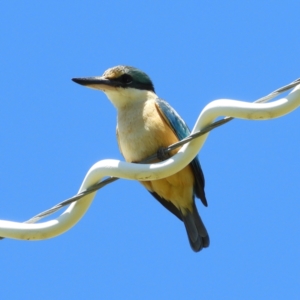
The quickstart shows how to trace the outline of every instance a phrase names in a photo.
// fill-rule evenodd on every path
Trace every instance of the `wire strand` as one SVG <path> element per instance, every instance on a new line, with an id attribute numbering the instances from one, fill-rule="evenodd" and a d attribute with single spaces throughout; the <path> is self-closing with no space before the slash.
<path id="1" fill-rule="evenodd" d="M 74 202 L 79 201 L 83 197 L 98 190 L 115 181 L 120 178 L 114 177 L 109 177 L 96 184 L 79 194 L 77 194 L 59 203 L 51 208 L 40 213 L 35 216 L 24 222 L 30 224 L 35 223 L 48 216 L 56 212 L 62 208 Z M 163 155 L 167 156 L 169 152 L 187 143 L 196 138 L 201 136 L 218 127 L 225 124 L 234 119 L 233 117 L 226 117 L 222 119 L 215 122 L 198 132 L 194 133 L 190 135 L 184 139 L 165 148 L 159 149 L 162 151 Z M 299 78 L 289 84 L 282 87 L 263 97 L 253 102 L 256 103 L 263 103 L 268 101 L 274 98 L 280 94 L 291 89 L 300 83 L 300 78 Z M 139 163 L 150 163 L 158 159 L 159 155 L 157 152 Z"/>

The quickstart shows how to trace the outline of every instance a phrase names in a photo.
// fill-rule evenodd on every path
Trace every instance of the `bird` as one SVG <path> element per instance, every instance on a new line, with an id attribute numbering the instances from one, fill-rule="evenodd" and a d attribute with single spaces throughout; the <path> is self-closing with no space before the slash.
<path id="1" fill-rule="evenodd" d="M 147 74 L 133 66 L 119 65 L 105 71 L 102 76 L 75 78 L 71 78 L 75 83 L 104 92 L 108 98 L 117 110 L 117 127 L 116 132 L 118 144 L 120 151 L 127 162 L 138 163 L 163 148 L 183 139 L 190 134 L 190 130 L 184 121 L 179 115 L 167 102 L 156 95 L 153 82 Z M 190 245 L 193 251 L 197 252 L 209 246 L 210 242 L 209 236 L 195 204 L 195 197 L 199 198 L 206 207 L 207 203 L 204 189 L 205 180 L 197 155 L 191 163 L 181 170 L 173 175 L 163 179 L 140 182 L 153 196 L 157 200 L 180 220 L 184 222 Z M 180 148 L 172 151 L 170 157 L 178 152 Z"/>

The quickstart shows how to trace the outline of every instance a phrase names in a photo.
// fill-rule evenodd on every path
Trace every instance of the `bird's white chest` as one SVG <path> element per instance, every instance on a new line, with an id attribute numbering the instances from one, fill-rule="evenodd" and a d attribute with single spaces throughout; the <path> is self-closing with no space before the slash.
<path id="1" fill-rule="evenodd" d="M 136 104 L 118 111 L 118 122 L 117 127 L 119 143 L 124 158 L 128 161 L 137 162 L 156 152 L 162 143 L 160 137 L 164 129 L 164 125 L 155 105 L 155 101 L 150 100 L 145 102 Z"/>

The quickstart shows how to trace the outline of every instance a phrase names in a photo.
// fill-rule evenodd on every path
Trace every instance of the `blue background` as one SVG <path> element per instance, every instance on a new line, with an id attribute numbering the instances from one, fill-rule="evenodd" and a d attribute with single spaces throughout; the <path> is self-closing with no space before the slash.
<path id="1" fill-rule="evenodd" d="M 120 64 L 135 66 L 148 73 L 154 82 L 157 94 L 168 101 L 192 128 L 204 105 L 215 99 L 226 98 L 253 101 L 300 77 L 299 60 L 300 4 L 298 0 L 276 1 L 153 1 L 25 1 L 3 1 L 0 12 L 0 82 L 1 86 L 0 133 L 0 219 L 23 221 L 76 193 L 87 171 L 96 161 L 108 158 L 122 159 L 115 140 L 116 111 L 103 93 L 81 87 L 70 81 L 72 77 L 100 75 L 108 68 Z M 199 210 L 211 237 L 211 246 L 198 254 L 191 251 L 182 223 L 157 203 L 141 185 L 133 181 L 121 180 L 99 191 L 89 211 L 75 227 L 61 236 L 45 241 L 29 242 L 6 239 L 0 242 L 1 253 L 0 296 L 4 299 L 300 299 L 300 245 L 299 124 L 300 109 L 286 116 L 275 120 L 258 122 L 235 120 L 211 133 L 200 154 L 201 163 L 206 177 L 206 191 L 209 205 L 206 209 L 198 202 Z"/>

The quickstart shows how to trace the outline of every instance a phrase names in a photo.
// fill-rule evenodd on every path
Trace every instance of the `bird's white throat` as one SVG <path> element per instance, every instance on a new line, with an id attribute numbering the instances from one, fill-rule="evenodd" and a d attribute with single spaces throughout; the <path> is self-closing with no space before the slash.
<path id="1" fill-rule="evenodd" d="M 104 90 L 104 92 L 109 99 L 115 107 L 119 110 L 119 109 L 123 109 L 127 106 L 129 106 L 133 105 L 138 102 L 144 102 L 151 99 L 155 99 L 158 97 L 157 96 L 154 92 L 146 90 L 141 90 L 133 88 L 116 88 L 114 89 Z"/>

